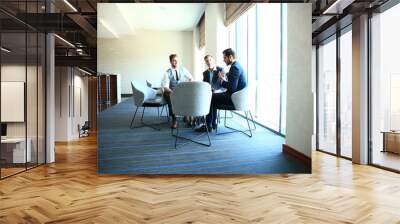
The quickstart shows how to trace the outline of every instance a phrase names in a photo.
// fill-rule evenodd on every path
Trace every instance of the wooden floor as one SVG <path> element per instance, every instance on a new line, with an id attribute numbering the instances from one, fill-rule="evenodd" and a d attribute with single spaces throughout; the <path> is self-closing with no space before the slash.
<path id="1" fill-rule="evenodd" d="M 93 136 L 80 141 L 57 145 L 57 163 L 40 167 L 7 179 L 0 181 L 0 223 L 174 223 L 317 223 L 400 223 L 400 175 L 368 166 L 352 165 L 350 161 L 340 159 L 321 153 L 313 152 L 313 175 L 211 176 L 139 176 L 117 175 L 97 175 L 96 170 L 96 140 Z"/>

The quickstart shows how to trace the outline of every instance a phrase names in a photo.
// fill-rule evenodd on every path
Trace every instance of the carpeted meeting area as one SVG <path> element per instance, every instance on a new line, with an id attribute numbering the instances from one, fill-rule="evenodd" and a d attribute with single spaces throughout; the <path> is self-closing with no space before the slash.
<path id="1" fill-rule="evenodd" d="M 282 145 L 285 139 L 260 126 L 254 131 L 252 139 L 241 133 L 233 133 L 221 135 L 216 135 L 214 131 L 210 135 L 213 146 L 207 147 L 188 142 L 179 138 L 177 150 L 174 146 L 175 140 L 167 123 L 160 125 L 161 131 L 146 127 L 131 129 L 129 127 L 135 108 L 131 97 L 102 112 L 98 116 L 98 173 L 103 174 L 260 174 L 283 173 L 311 173 L 311 168 L 294 158 L 282 153 Z M 166 120 L 166 116 L 159 118 L 157 108 L 146 108 L 144 119 L 147 123 L 155 123 Z M 232 126 L 239 127 L 246 120 L 235 114 L 234 117 L 226 120 Z M 190 128 L 180 129 L 180 134 L 190 137 L 199 134 Z M 221 123 L 218 128 L 219 132 L 229 131 Z M 208 137 L 204 135 L 197 140 L 206 142 Z M 134 124 L 139 126 L 141 113 Z M 179 127 L 184 127 L 182 122 Z"/>

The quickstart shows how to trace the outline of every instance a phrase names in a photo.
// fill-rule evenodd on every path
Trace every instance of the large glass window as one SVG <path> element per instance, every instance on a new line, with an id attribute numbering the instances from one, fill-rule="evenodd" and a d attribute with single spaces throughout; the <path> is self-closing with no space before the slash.
<path id="1" fill-rule="evenodd" d="M 336 37 L 334 36 L 318 47 L 318 55 L 318 103 L 318 149 L 336 154 L 336 117 L 336 84 L 337 80 L 336 65 Z"/>
<path id="2" fill-rule="evenodd" d="M 340 127 L 341 129 L 340 133 L 341 145 L 340 152 L 342 156 L 350 158 L 352 157 L 352 36 L 351 27 L 348 27 L 348 31 L 341 35 L 340 40 L 340 119 L 341 123 Z"/>
<path id="3" fill-rule="evenodd" d="M 258 4 L 249 10 L 237 20 L 234 24 L 229 27 L 229 41 L 230 47 L 236 51 L 238 60 L 246 70 L 248 75 L 247 80 L 249 85 L 250 95 L 250 108 L 256 120 L 260 123 L 280 133 L 285 133 L 282 120 L 285 117 L 281 115 L 286 112 L 282 109 L 282 75 L 281 66 L 282 50 L 281 46 L 282 40 L 281 28 L 282 24 L 281 17 L 281 4 Z"/>
<path id="4" fill-rule="evenodd" d="M 258 105 L 256 113 L 257 118 L 263 123 L 275 130 L 279 130 L 280 122 L 280 107 L 281 85 L 281 31 L 280 12 L 281 14 L 280 4 L 262 4 L 258 9 L 258 23 L 257 25 L 258 31 L 257 35 L 259 52 L 258 53 L 258 76 L 258 82 L 261 88 L 257 88 L 257 105 Z"/>
<path id="5" fill-rule="evenodd" d="M 371 118 L 372 156 L 372 163 L 378 165 L 397 170 L 400 170 L 400 76 L 400 65 L 398 57 L 400 50 L 400 34 L 396 28 L 400 19 L 400 3 L 384 12 L 373 16 L 371 20 L 372 25 L 371 29 L 372 35 L 372 51 L 371 104 Z"/>
<path id="6" fill-rule="evenodd" d="M 316 59 L 317 57 L 318 77 L 318 97 L 316 101 L 318 105 L 318 113 L 317 126 L 318 130 L 317 137 L 317 148 L 322 151 L 328 152 L 343 157 L 348 158 L 352 158 L 352 30 L 350 25 L 339 32 L 340 36 L 334 35 L 319 44 Z"/>

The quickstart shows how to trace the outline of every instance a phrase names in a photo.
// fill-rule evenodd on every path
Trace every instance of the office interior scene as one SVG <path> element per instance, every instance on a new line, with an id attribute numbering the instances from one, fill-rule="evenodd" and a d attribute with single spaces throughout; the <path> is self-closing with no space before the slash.
<path id="1" fill-rule="evenodd" d="M 328 31 L 313 39 L 313 69 L 316 76 L 316 119 L 317 123 L 316 130 L 316 149 L 336 156 L 355 161 L 362 159 L 373 165 L 391 170 L 400 170 L 400 156 L 399 152 L 400 146 L 399 108 L 400 104 L 399 75 L 400 69 L 394 56 L 400 48 L 399 44 L 395 42 L 400 36 L 393 28 L 400 19 L 400 6 L 396 5 L 390 8 L 386 5 L 380 11 L 370 13 L 370 17 L 365 24 L 354 23 L 349 16 L 343 18 L 339 29 Z M 368 76 L 355 76 L 361 69 L 359 63 L 366 63 Z M 363 153 L 354 150 L 353 144 L 360 144 L 365 149 Z M 355 38 L 359 38 L 360 32 L 368 32 L 362 41 L 356 42 Z M 353 52 L 352 49 L 364 47 L 362 52 Z M 356 142 L 364 136 L 364 144 Z M 360 27 L 368 29 L 359 31 Z M 371 145 L 364 145 L 367 141 Z"/>
<path id="2" fill-rule="evenodd" d="M 211 7 L 208 2 L 203 5 L 205 38 L 200 38 L 202 15 L 200 11 L 185 32 L 193 34 L 172 36 L 170 44 L 159 44 L 162 34 L 150 35 L 144 38 L 167 53 L 145 55 L 146 49 L 142 49 L 141 56 L 127 61 L 123 54 L 135 55 L 133 51 L 127 54 L 137 41 L 127 41 L 120 47 L 111 44 L 113 39 L 124 39 L 125 32 L 142 33 L 134 27 L 145 17 L 142 13 L 138 23 L 117 14 L 123 29 L 110 20 L 98 21 L 99 3 L 126 3 L 135 1 L 101 0 L 1 0 L 0 5 L 0 101 L 1 138 L 0 153 L 0 223 L 278 223 L 399 223 L 400 191 L 398 140 L 398 67 L 396 61 L 399 48 L 397 27 L 400 5 L 397 0 L 313 0 L 295 1 L 311 6 L 309 18 L 300 25 L 290 19 L 290 7 L 281 7 L 280 17 L 265 21 L 267 29 L 255 18 L 268 16 L 256 5 L 220 3 L 223 8 Z M 138 110 L 132 129 L 130 125 L 136 109 L 133 101 L 132 80 L 154 89 L 156 97 L 166 71 L 171 66 L 169 56 L 176 53 L 178 65 L 186 68 L 195 82 L 202 82 L 207 66 L 204 56 L 209 53 L 226 74 L 231 70 L 226 64 L 222 52 L 229 47 L 235 51 L 235 59 L 246 73 L 249 98 L 251 137 L 247 128 L 246 112 L 226 110 L 226 125 L 246 132 L 217 135 L 215 128 L 209 132 L 211 147 L 204 146 L 179 138 L 175 150 L 175 137 L 171 135 L 172 118 L 168 115 L 168 104 L 159 108 L 146 108 L 143 119 L 146 124 L 164 123 L 154 127 L 142 127 L 141 117 L 143 109 Z M 238 154 L 230 155 L 226 146 L 238 141 L 254 146 L 266 141 L 276 157 L 268 162 L 268 166 L 283 155 L 294 165 L 305 158 L 293 151 L 311 148 L 309 156 L 312 160 L 311 174 L 283 173 L 276 175 L 153 175 L 99 174 L 98 160 L 117 159 L 112 152 L 101 158 L 99 144 L 110 143 L 106 146 L 128 160 L 132 153 L 122 153 L 119 147 L 142 145 L 147 151 L 140 155 L 142 160 L 148 163 L 152 151 L 161 156 L 173 152 L 175 156 L 159 158 L 174 162 L 182 155 L 192 153 L 194 159 L 202 158 L 199 153 L 215 153 L 227 159 L 238 158 Z M 173 133 L 207 144 L 207 132 L 198 132 L 205 119 L 197 119 L 196 127 L 186 127 L 184 116 L 177 116 L 177 127 Z M 310 58 L 300 57 L 297 48 L 307 52 L 305 45 L 297 46 L 302 40 L 290 41 L 291 32 L 305 32 L 304 24 L 310 24 L 309 33 L 295 37 L 309 41 Z M 97 57 L 97 49 L 119 58 L 113 62 L 122 66 L 107 71 Z M 157 69 L 145 78 L 140 75 L 123 71 L 132 62 L 140 62 L 136 68 Z M 254 147 L 240 155 L 262 161 L 255 155 L 265 155 L 264 146 Z M 256 50 L 266 47 L 274 53 L 278 48 L 277 39 L 282 41 L 280 56 L 267 60 L 270 52 Z M 224 124 L 225 110 L 219 110 L 218 132 L 228 131 Z M 230 11 L 234 9 L 241 13 L 224 14 L 210 13 L 212 23 L 207 23 L 207 11 Z M 299 105 L 291 102 L 309 98 L 301 94 L 311 88 L 311 104 L 302 100 Z M 222 39 L 214 38 L 214 30 L 227 29 Z M 277 21 L 281 21 L 282 32 L 268 31 L 277 29 Z M 257 85 L 262 78 L 266 78 L 265 89 Z M 309 143 L 302 145 L 306 135 L 312 136 Z M 284 1 L 272 0 L 268 2 L 284 5 Z M 308 71 L 298 70 L 306 65 L 310 66 Z M 114 145 L 112 131 L 119 141 Z M 164 166 L 160 168 L 170 172 L 172 167 Z M 100 41 L 108 48 L 101 50 Z M 247 145 L 241 144 L 237 149 L 243 149 Z M 279 64 L 283 72 L 277 73 Z M 146 138 L 153 132 L 151 141 Z M 281 80 L 282 85 L 273 85 Z"/>
<path id="3" fill-rule="evenodd" d="M 311 51 L 304 50 L 304 46 L 311 45 L 311 41 L 304 30 L 311 30 L 310 24 L 306 23 L 311 15 L 311 4 L 253 4 L 237 5 L 210 3 L 140 4 L 107 3 L 98 5 L 98 72 L 116 75 L 122 96 L 120 103 L 100 113 L 98 117 L 98 173 L 194 174 L 291 173 L 311 173 L 311 144 L 313 127 L 312 110 L 313 96 L 311 85 Z M 309 123 L 286 122 L 299 116 Z M 301 32 L 289 30 L 289 26 L 302 26 Z M 291 85 L 297 85 L 296 92 L 292 90 Z M 294 136 L 301 132 L 303 137 Z"/>
<path id="4" fill-rule="evenodd" d="M 1 134 L 0 157 L 0 179 L 20 173 L 54 160 L 54 154 L 45 148 L 54 147 L 54 142 L 63 142 L 75 140 L 88 135 L 89 130 L 93 131 L 96 123 L 97 79 L 95 69 L 95 55 L 89 56 L 96 43 L 95 39 L 90 42 L 79 32 L 55 33 L 50 39 L 46 33 L 61 29 L 55 25 L 44 24 L 46 18 L 35 16 L 47 13 L 46 1 L 1 1 L 1 60 Z M 75 25 L 70 23 L 65 29 L 72 30 Z M 87 57 L 86 61 L 77 61 L 77 58 Z M 89 100 L 92 104 L 90 117 L 89 115 Z M 54 8 L 61 3 L 52 4 L 48 7 Z M 45 128 L 52 124 L 52 129 Z M 57 9 L 59 13 L 63 9 Z M 50 77 L 51 73 L 56 74 Z M 49 91 L 53 91 L 51 96 Z"/>

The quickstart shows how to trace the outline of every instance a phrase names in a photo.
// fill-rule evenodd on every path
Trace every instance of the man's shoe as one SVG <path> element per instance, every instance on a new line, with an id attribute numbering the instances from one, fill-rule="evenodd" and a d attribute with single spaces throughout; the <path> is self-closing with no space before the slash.
<path id="1" fill-rule="evenodd" d="M 213 130 L 216 130 L 218 125 L 217 124 L 213 124 L 212 127 Z"/>
<path id="2" fill-rule="evenodd" d="M 171 124 L 171 129 L 176 129 L 177 127 L 177 121 L 175 120 L 173 120 Z"/>
<path id="3" fill-rule="evenodd" d="M 210 128 L 208 128 L 204 125 L 194 130 L 197 132 L 206 132 L 206 131 L 210 132 L 213 130 Z"/>

